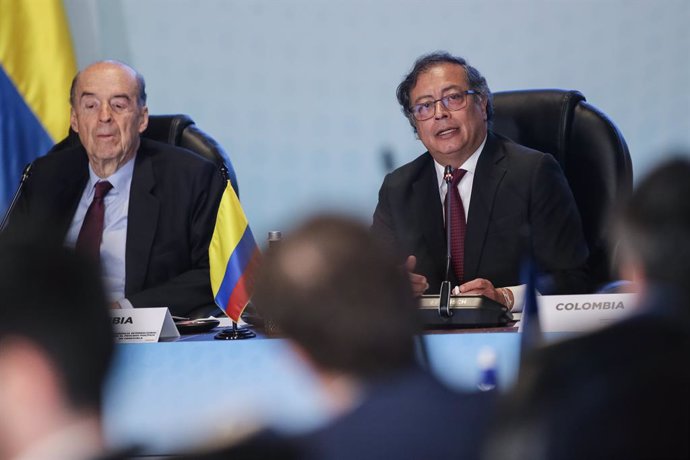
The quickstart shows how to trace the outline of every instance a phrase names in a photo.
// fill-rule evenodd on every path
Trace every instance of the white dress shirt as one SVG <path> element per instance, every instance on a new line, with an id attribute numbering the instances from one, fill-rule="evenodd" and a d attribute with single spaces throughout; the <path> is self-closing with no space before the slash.
<path id="1" fill-rule="evenodd" d="M 483 141 L 478 148 L 459 168 L 467 171 L 457 185 L 464 208 L 466 222 L 468 217 L 470 205 L 473 182 L 477 164 L 479 157 L 487 139 L 486 135 Z M 447 191 L 447 185 L 444 180 L 445 167 L 435 160 L 434 163 L 437 175 L 437 179 L 439 186 L 439 194 L 442 205 L 444 204 Z M 445 206 L 443 206 L 444 213 L 445 220 Z"/>
<path id="2" fill-rule="evenodd" d="M 478 161 L 487 139 L 486 136 L 478 148 L 459 168 L 467 171 L 458 184 L 458 189 L 462 202 L 465 214 L 466 221 L 468 221 L 472 190 L 474 178 Z M 447 192 L 447 185 L 444 180 L 445 167 L 435 160 L 434 163 L 437 175 L 437 179 L 439 186 L 439 194 L 445 218 L 445 206 L 443 206 Z M 516 286 L 504 286 L 512 292 L 514 299 L 512 311 L 521 311 L 524 301 L 525 285 L 520 285 Z"/>
<path id="3" fill-rule="evenodd" d="M 132 306 L 124 297 L 125 283 L 125 259 L 129 197 L 136 155 L 110 176 L 104 179 L 97 176 L 89 164 L 89 178 L 68 231 L 65 244 L 70 247 L 75 246 L 86 213 L 93 199 L 95 184 L 106 179 L 113 187 L 104 198 L 105 210 L 103 236 L 100 251 L 101 266 L 105 288 L 111 302 L 118 302 L 124 308 Z"/>

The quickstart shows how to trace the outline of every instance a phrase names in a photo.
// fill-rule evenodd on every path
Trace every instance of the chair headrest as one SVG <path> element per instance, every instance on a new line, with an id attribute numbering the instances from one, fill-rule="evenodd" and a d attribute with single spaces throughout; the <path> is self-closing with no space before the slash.
<path id="1" fill-rule="evenodd" d="M 149 123 L 147 128 L 142 134 L 142 136 L 148 138 L 173 145 L 180 145 L 182 134 L 187 127 L 195 123 L 189 116 L 182 114 L 176 114 L 174 115 L 153 115 L 149 116 Z"/>
<path id="2" fill-rule="evenodd" d="M 581 101 L 585 101 L 585 97 L 578 91 L 553 89 L 541 89 L 537 90 L 523 90 L 494 93 L 494 100 L 495 112 L 493 123 L 493 130 L 519 143 L 541 151 L 551 153 L 564 167 L 567 151 L 567 145 L 572 124 L 574 109 Z"/>

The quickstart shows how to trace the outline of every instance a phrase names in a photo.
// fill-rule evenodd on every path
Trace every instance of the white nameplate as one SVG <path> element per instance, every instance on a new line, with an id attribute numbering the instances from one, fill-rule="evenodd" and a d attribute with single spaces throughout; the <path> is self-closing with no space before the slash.
<path id="1" fill-rule="evenodd" d="M 180 335 L 167 308 L 133 308 L 129 309 L 110 309 L 115 339 L 116 343 L 146 343 L 162 341 L 168 341 L 177 339 Z"/>
<path id="2" fill-rule="evenodd" d="M 634 312 L 636 294 L 589 294 L 582 295 L 537 296 L 540 323 L 543 332 L 582 332 L 591 331 L 605 326 L 622 319 Z"/>

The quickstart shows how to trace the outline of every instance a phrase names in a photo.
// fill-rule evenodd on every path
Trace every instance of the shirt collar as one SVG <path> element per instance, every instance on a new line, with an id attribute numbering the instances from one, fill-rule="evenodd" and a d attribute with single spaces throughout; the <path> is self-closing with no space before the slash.
<path id="1" fill-rule="evenodd" d="M 474 175 L 479 157 L 486 143 L 488 136 L 485 136 L 484 139 L 480 145 L 464 163 L 459 168 L 466 170 L 467 174 Z M 436 171 L 439 188 L 445 187 L 444 176 L 445 171 L 445 167 L 439 163 L 434 159 L 434 164 Z"/>
<path id="2" fill-rule="evenodd" d="M 94 186 L 98 182 L 106 180 L 114 187 L 110 193 L 122 191 L 131 183 L 136 156 L 136 154 L 122 166 L 117 171 L 107 178 L 100 178 L 93 170 L 89 163 L 89 178 L 88 185 L 89 194 L 93 193 Z"/>

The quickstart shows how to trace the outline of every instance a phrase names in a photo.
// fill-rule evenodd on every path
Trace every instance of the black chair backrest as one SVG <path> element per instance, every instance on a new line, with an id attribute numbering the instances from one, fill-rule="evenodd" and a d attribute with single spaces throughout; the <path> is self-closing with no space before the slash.
<path id="1" fill-rule="evenodd" d="M 173 115 L 150 115 L 147 129 L 142 133 L 143 137 L 181 147 L 190 150 L 215 163 L 219 168 L 224 167 L 227 172 L 227 176 L 239 197 L 239 189 L 235 171 L 227 154 L 224 150 L 213 138 L 197 127 L 193 120 L 189 116 L 182 114 Z M 53 147 L 50 152 L 65 148 L 80 145 L 79 136 L 70 128 L 68 136 Z"/>
<path id="2" fill-rule="evenodd" d="M 569 183 L 582 218 L 585 236 L 590 249 L 589 264 L 593 280 L 596 284 L 605 284 L 616 277 L 612 270 L 607 231 L 610 214 L 619 201 L 629 196 L 632 191 L 632 164 L 627 145 L 620 131 L 606 115 L 588 103 L 581 92 L 555 89 L 494 92 L 494 111 L 493 130 L 521 144 L 553 155 L 561 166 Z"/>

